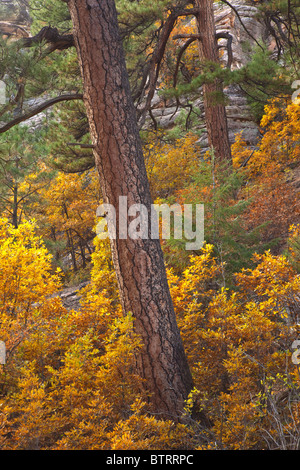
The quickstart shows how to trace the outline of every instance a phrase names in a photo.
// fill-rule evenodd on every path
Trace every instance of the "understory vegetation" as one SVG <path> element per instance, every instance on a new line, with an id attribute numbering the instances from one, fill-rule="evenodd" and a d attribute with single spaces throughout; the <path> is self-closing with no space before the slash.
<path id="1" fill-rule="evenodd" d="M 186 104 L 172 127 L 163 129 L 149 117 L 141 132 L 147 172 L 153 201 L 160 204 L 205 204 L 205 242 L 200 250 L 189 252 L 181 240 L 161 240 L 172 299 L 194 384 L 182 415 L 163 419 L 151 412 L 148 397 L 136 368 L 136 357 L 143 344 L 134 327 L 135 320 L 131 312 L 123 313 L 108 240 L 100 240 L 96 235 L 96 209 L 102 202 L 102 192 L 94 163 L 84 106 L 81 100 L 66 101 L 48 111 L 42 125 L 19 124 L 1 134 L 0 168 L 0 339 L 6 345 L 6 363 L 0 366 L 0 449 L 17 450 L 39 449 L 46 450 L 96 449 L 101 450 L 228 450 L 263 449 L 300 450 L 300 376 L 297 340 L 300 334 L 300 104 L 292 96 L 291 84 L 297 77 L 300 36 L 295 23 L 300 7 L 294 6 L 290 26 L 290 42 L 280 54 L 283 64 L 256 48 L 251 65 L 230 75 L 227 69 L 204 73 L 207 81 L 211 72 L 221 77 L 225 84 L 236 82 L 245 87 L 262 135 L 255 149 L 250 147 L 239 132 L 232 147 L 232 164 L 215 160 L 213 149 L 204 153 L 199 144 L 203 122 L 190 104 L 202 85 L 198 79 L 199 60 L 195 41 L 184 55 L 184 63 L 174 82 L 177 51 L 175 41 L 170 41 L 160 73 L 159 93 L 166 102 L 180 100 Z M 47 54 L 47 43 L 37 44 L 21 56 L 16 43 L 3 38 L 0 45 L 3 55 L 0 74 L 9 76 L 8 89 L 13 89 L 21 75 L 25 85 L 24 103 L 32 96 L 82 92 L 76 54 L 73 48 Z M 165 5 L 160 11 L 148 1 L 142 1 L 139 8 L 126 0 L 117 2 L 133 93 L 138 89 L 140 64 L 155 48 L 155 33 L 172 2 L 157 2 Z M 45 9 L 48 5 L 49 20 L 65 31 L 70 27 L 63 2 L 42 5 L 36 0 L 31 2 L 34 34 L 44 25 Z M 80 294 L 80 306 L 74 310 L 65 307 L 60 294 L 65 287 L 75 286 L 87 280 Z M 272 6 L 285 16 L 288 2 L 261 2 L 261 16 Z M 173 34 L 194 33 L 194 24 L 183 20 L 177 22 Z M 14 107 L 11 102 L 1 115 L 1 121 L 12 119 Z M 259 82 L 267 85 L 255 91 L 253 73 L 256 62 Z M 186 70 L 191 77 L 187 83 L 184 77 Z"/>

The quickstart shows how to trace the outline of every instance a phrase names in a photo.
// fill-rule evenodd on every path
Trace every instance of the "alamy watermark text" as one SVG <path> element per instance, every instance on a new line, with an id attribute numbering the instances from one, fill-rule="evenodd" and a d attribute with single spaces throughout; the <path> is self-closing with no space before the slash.
<path id="1" fill-rule="evenodd" d="M 98 207 L 96 214 L 99 219 L 96 229 L 97 236 L 102 239 L 125 239 L 129 238 L 133 240 L 140 239 L 160 239 L 160 225 L 161 227 L 161 239 L 166 240 L 172 238 L 185 241 L 185 246 L 186 250 L 200 250 L 204 242 L 204 204 L 175 204 L 171 205 L 165 204 L 152 204 L 150 210 L 144 205 L 139 203 L 128 206 L 127 196 L 119 196 L 118 210 L 112 204 L 103 204 Z"/>

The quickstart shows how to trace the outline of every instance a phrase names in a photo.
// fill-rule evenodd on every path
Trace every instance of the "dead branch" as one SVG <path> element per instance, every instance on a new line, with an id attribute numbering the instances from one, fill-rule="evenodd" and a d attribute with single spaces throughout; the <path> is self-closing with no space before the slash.
<path id="1" fill-rule="evenodd" d="M 55 50 L 63 50 L 75 46 L 74 39 L 72 34 L 62 35 L 59 33 L 58 29 L 50 26 L 44 26 L 35 36 L 31 37 L 24 38 L 20 40 L 23 47 L 31 47 L 35 45 L 39 44 L 43 42 L 49 44 L 49 49 L 48 47 L 47 53 L 51 53 Z"/>
<path id="2" fill-rule="evenodd" d="M 232 44 L 233 38 L 231 34 L 224 32 L 220 32 L 216 34 L 216 36 L 217 40 L 222 38 L 227 39 L 227 46 L 228 57 L 227 64 L 227 68 L 231 69 L 231 67 L 233 60 Z"/>

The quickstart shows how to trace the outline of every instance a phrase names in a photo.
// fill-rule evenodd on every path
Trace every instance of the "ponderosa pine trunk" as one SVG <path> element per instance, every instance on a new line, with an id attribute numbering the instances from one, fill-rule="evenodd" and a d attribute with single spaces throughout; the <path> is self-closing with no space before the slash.
<path id="1" fill-rule="evenodd" d="M 120 37 L 114 0 L 69 0 L 68 4 L 74 28 L 74 36 L 81 69 L 84 87 L 84 100 L 88 117 L 95 158 L 105 203 L 113 204 L 118 215 L 119 208 L 119 196 L 128 196 L 128 206 L 135 204 L 143 204 L 150 213 L 152 203 L 135 112 L 130 90 L 123 49 Z M 135 330 L 141 336 L 144 346 L 137 360 L 138 371 L 145 380 L 147 390 L 151 396 L 152 411 L 159 413 L 163 416 L 178 417 L 183 409 L 184 402 L 192 386 L 192 381 L 177 323 L 169 290 L 160 242 L 154 239 L 121 239 L 117 236 L 116 240 L 111 240 L 112 255 L 119 286 L 120 295 L 124 312 L 132 312 L 134 319 Z M 119 229 L 117 216 L 117 235 Z"/>
<path id="2" fill-rule="evenodd" d="M 225 104 L 222 102 L 223 94 L 223 84 L 219 79 L 212 83 L 204 84 L 203 89 L 205 117 L 208 137 L 209 146 L 214 148 L 216 161 L 221 162 L 231 162 L 231 148 L 229 140 L 227 120 Z M 219 63 L 219 57 L 217 43 L 213 5 L 213 0 L 195 0 L 194 3 L 198 10 L 196 17 L 198 32 L 201 39 L 198 41 L 200 61 L 207 62 Z"/>

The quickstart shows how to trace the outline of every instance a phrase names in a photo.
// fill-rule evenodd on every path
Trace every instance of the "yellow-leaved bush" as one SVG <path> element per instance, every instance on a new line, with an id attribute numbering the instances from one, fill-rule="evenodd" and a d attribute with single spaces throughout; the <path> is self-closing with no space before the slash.
<path id="1" fill-rule="evenodd" d="M 260 123 L 263 133 L 262 138 L 257 149 L 253 151 L 246 146 L 241 134 L 237 135 L 236 140 L 232 148 L 234 165 L 238 166 L 244 163 L 248 158 L 247 167 L 248 173 L 253 177 L 260 173 L 267 177 L 268 172 L 275 172 L 281 169 L 286 169 L 289 164 L 299 162 L 300 154 L 299 144 L 300 136 L 300 108 L 298 104 L 291 102 L 288 98 L 285 100 L 277 98 L 270 101 L 265 107 L 265 113 Z"/>
<path id="2" fill-rule="evenodd" d="M 20 286 L 20 304 L 15 300 L 18 309 L 13 309 L 12 295 L 2 296 L 1 339 L 7 342 L 9 354 L 0 378 L 0 448 L 5 449 L 150 449 L 154 450 L 189 449 L 234 449 L 293 448 L 298 443 L 300 411 L 298 393 L 299 383 L 298 369 L 291 359 L 291 345 L 297 337 L 297 307 L 299 303 L 300 279 L 287 257 L 273 255 L 269 252 L 255 256 L 253 269 L 243 270 L 235 276 L 236 289 L 231 291 L 221 286 L 222 270 L 216 261 L 213 245 L 205 244 L 199 255 L 190 257 L 189 266 L 179 275 L 168 269 L 169 283 L 180 329 L 194 381 L 194 387 L 187 401 L 185 421 L 180 424 L 151 415 L 148 411 L 147 398 L 143 393 L 141 380 L 136 373 L 135 362 L 141 343 L 134 330 L 134 318 L 122 315 L 108 242 L 96 239 L 91 282 L 83 293 L 81 308 L 77 311 L 65 309 L 56 293 L 60 286 L 58 274 L 51 271 L 51 259 L 28 221 L 15 230 L 2 220 L 3 241 L 10 240 L 10 250 L 4 242 L 0 248 L 0 260 L 6 292 L 11 292 Z"/>
<path id="3" fill-rule="evenodd" d="M 154 200 L 170 197 L 174 192 L 182 187 L 183 174 L 186 181 L 190 178 L 198 164 L 197 140 L 197 136 L 192 133 L 187 133 L 186 137 L 176 139 L 175 143 L 171 144 L 161 141 L 149 143 L 148 147 L 149 155 L 146 160 L 147 172 L 150 181 L 151 193 Z"/>
<path id="4" fill-rule="evenodd" d="M 289 99 L 276 98 L 268 103 L 265 108 L 265 113 L 261 121 L 261 127 L 262 137 L 255 151 L 248 147 L 241 134 L 236 136 L 236 140 L 232 147 L 233 164 L 236 169 L 244 174 L 247 182 L 240 194 L 240 199 L 247 199 L 251 202 L 244 214 L 247 228 L 251 230 L 255 227 L 266 225 L 262 233 L 263 240 L 269 241 L 280 237 L 286 240 L 289 227 L 299 221 L 300 212 L 299 193 L 297 186 L 297 169 L 300 159 L 300 106 Z"/>
<path id="5" fill-rule="evenodd" d="M 2 368 L 0 378 L 0 449 L 107 449 L 124 447 L 130 434 L 130 447 L 156 448 L 157 442 L 164 443 L 165 448 L 178 446 L 182 438 L 189 435 L 189 430 L 184 427 L 177 427 L 172 421 L 163 423 L 154 417 L 150 418 L 146 413 L 140 378 L 136 375 L 135 356 L 141 345 L 140 340 L 135 333 L 131 315 L 122 316 L 117 293 L 115 276 L 112 267 L 107 241 L 95 240 L 96 249 L 93 256 L 92 283 L 83 291 L 82 308 L 77 311 L 65 309 L 56 293 L 60 287 L 56 273 L 51 273 L 51 257 L 34 233 L 34 227 L 26 222 L 15 231 L 5 222 L 5 239 L 11 232 L 10 261 L 7 271 L 2 270 L 4 280 L 10 269 L 15 272 L 20 264 L 27 265 L 30 275 L 24 269 L 19 272 L 20 283 L 24 288 L 23 295 L 27 302 L 26 307 L 32 300 L 30 322 L 28 314 L 25 327 L 22 311 L 20 315 L 23 323 L 14 323 L 14 312 L 3 306 L 1 318 L 1 340 L 6 342 L 8 349 L 7 363 Z M 15 279 L 13 275 L 7 281 L 7 292 L 15 286 Z M 30 276 L 39 282 L 39 290 L 34 290 L 34 281 L 30 284 Z M 171 436 L 176 436 L 174 443 Z"/>
<path id="6" fill-rule="evenodd" d="M 183 273 L 182 279 L 170 277 L 173 297 L 185 346 L 193 373 L 195 388 L 193 392 L 194 407 L 206 415 L 205 423 L 210 423 L 211 443 L 201 448 L 236 449 L 263 448 L 276 448 L 276 444 L 286 438 L 288 448 L 297 445 L 300 410 L 299 398 L 295 399 L 299 385 L 298 369 L 291 359 L 293 341 L 297 338 L 297 325 L 300 302 L 300 278 L 285 256 L 273 256 L 270 252 L 254 256 L 255 268 L 244 270 L 236 275 L 236 291 L 232 292 L 222 287 L 214 291 L 209 289 L 209 285 L 218 274 L 217 264 L 213 256 L 213 246 L 206 245 L 201 256 L 191 258 L 192 265 Z M 285 402 L 274 405 L 273 401 L 279 392 L 285 393 L 287 398 Z M 270 402 L 274 406 L 270 412 Z"/>

